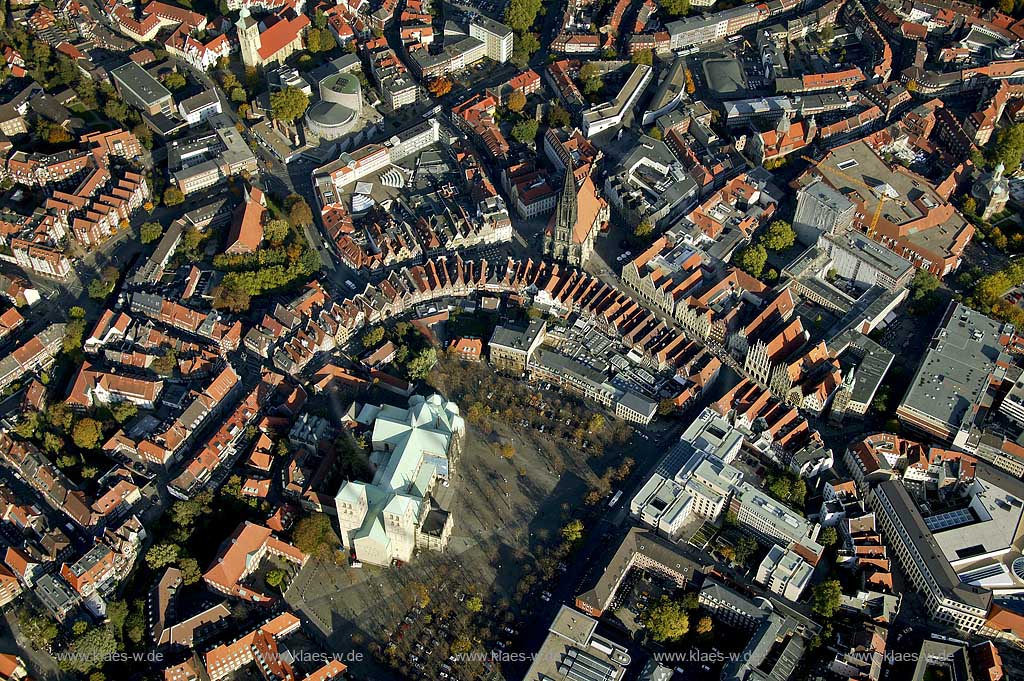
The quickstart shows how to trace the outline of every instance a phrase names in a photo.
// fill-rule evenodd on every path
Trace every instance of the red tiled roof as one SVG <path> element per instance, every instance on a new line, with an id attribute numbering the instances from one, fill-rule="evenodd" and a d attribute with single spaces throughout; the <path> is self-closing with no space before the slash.
<path id="1" fill-rule="evenodd" d="M 261 44 L 258 50 L 259 57 L 265 60 L 271 57 L 298 38 L 301 34 L 310 24 L 309 18 L 304 14 L 292 19 L 282 18 L 260 34 L 260 40 Z"/>

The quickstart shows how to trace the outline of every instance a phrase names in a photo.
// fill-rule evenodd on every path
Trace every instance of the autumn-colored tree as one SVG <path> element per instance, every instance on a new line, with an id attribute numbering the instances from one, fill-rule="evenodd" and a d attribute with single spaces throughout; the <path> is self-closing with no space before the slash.
<path id="1" fill-rule="evenodd" d="M 452 86 L 451 80 L 443 76 L 433 79 L 428 85 L 428 91 L 435 97 L 441 98 L 451 92 Z"/>
<path id="2" fill-rule="evenodd" d="M 506 105 L 509 110 L 517 113 L 522 111 L 526 104 L 526 97 L 521 90 L 516 90 L 509 94 Z"/>

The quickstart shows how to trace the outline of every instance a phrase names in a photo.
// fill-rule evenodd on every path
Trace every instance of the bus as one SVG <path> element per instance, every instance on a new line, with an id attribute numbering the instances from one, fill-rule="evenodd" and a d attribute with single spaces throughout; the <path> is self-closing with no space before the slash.
<path id="1" fill-rule="evenodd" d="M 620 490 L 614 494 L 609 502 L 608 507 L 610 508 L 614 508 L 620 500 L 622 495 L 622 491 Z"/>

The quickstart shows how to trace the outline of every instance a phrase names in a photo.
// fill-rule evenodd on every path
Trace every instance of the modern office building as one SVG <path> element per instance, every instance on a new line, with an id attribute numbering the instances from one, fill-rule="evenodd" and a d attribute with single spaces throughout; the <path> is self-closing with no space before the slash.
<path id="1" fill-rule="evenodd" d="M 743 440 L 742 434 L 714 411 L 705 409 L 658 465 L 655 471 L 630 502 L 630 512 L 640 523 L 657 531 L 661 535 L 674 540 L 694 518 L 717 522 L 728 505 L 731 496 L 742 480 L 742 473 L 729 464 L 740 450 Z"/>
<path id="2" fill-rule="evenodd" d="M 133 60 L 111 71 L 116 88 L 126 103 L 149 115 L 162 114 L 170 116 L 174 114 L 174 103 L 171 93 L 160 82 Z"/>
<path id="3" fill-rule="evenodd" d="M 878 524 L 884 536 L 891 555 L 896 557 L 911 585 L 924 596 L 926 607 L 933 618 L 972 634 L 984 625 L 992 600 L 992 592 L 988 589 L 963 582 L 944 555 L 920 511 L 901 481 L 887 480 L 872 487 L 867 495 L 868 503 L 875 512 Z"/>
<path id="4" fill-rule="evenodd" d="M 472 20 L 469 25 L 469 35 L 484 43 L 486 57 L 499 63 L 505 63 L 511 59 L 514 41 L 514 34 L 511 28 L 486 16 L 480 15 Z"/>
<path id="5" fill-rule="evenodd" d="M 809 583 L 814 569 L 794 551 L 787 550 L 775 544 L 769 551 L 758 567 L 755 578 L 757 582 L 763 585 L 768 589 L 792 601 L 798 601 L 801 595 Z"/>
<path id="6" fill-rule="evenodd" d="M 206 119 L 210 129 L 179 140 L 169 142 L 167 151 L 168 169 L 175 185 L 186 195 L 215 185 L 230 176 L 244 171 L 253 174 L 257 171 L 257 161 L 255 155 L 244 139 L 225 114 L 215 114 Z"/>
<path id="7" fill-rule="evenodd" d="M 615 97 L 609 101 L 590 107 L 582 112 L 582 131 L 587 137 L 591 137 L 601 132 L 617 127 L 622 124 L 626 115 L 632 111 L 637 101 L 650 81 L 653 73 L 652 67 L 642 64 L 637 64 Z"/>
<path id="8" fill-rule="evenodd" d="M 598 621 L 568 606 L 562 605 L 548 630 L 548 634 L 525 676 L 523 681 L 548 681 L 558 678 L 587 680 L 616 681 L 623 679 L 631 660 L 626 648 L 597 633 Z"/>
<path id="9" fill-rule="evenodd" d="M 992 403 L 992 393 L 1007 377 L 1006 373 L 1011 364 L 1006 348 L 1014 334 L 1014 328 L 1009 324 L 992 319 L 956 301 L 951 301 L 918 367 L 910 386 L 897 409 L 897 417 L 907 426 L 925 433 L 957 449 L 970 452 L 977 450 L 981 422 Z"/>

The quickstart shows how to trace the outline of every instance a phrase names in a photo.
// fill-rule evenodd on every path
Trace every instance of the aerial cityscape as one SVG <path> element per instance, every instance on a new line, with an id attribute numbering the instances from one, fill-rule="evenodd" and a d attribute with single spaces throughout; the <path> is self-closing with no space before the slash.
<path id="1" fill-rule="evenodd" d="M 1024 0 L 134 0 L 0 1 L 0 681 L 1024 681 L 1024 136 Z"/>

